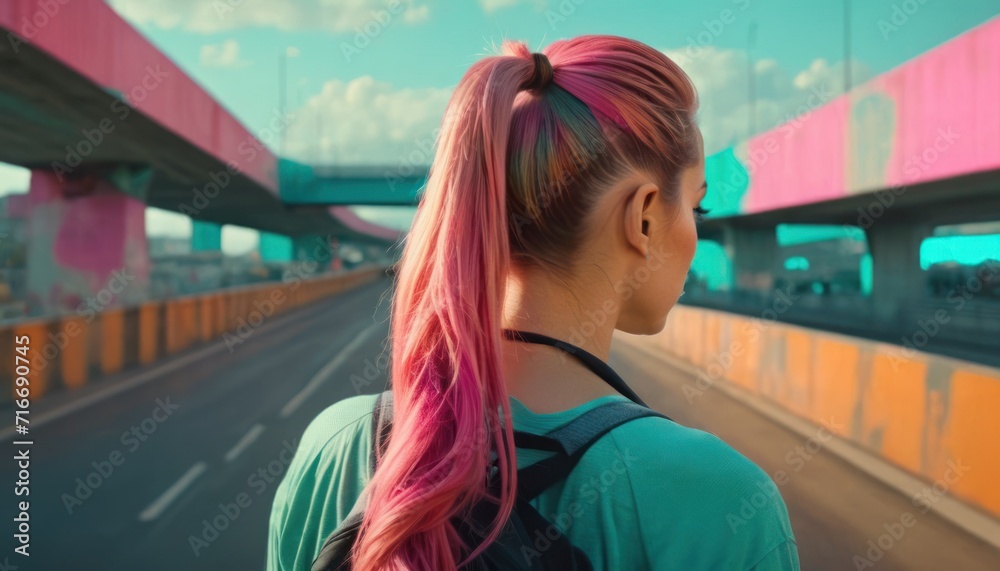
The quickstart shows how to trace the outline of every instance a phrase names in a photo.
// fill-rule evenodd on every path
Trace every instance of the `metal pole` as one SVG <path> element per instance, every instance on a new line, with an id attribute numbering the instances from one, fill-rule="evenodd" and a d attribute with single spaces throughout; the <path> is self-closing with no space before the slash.
<path id="1" fill-rule="evenodd" d="M 851 68 L 850 30 L 851 16 L 850 5 L 852 0 L 844 0 L 844 50 L 845 54 L 844 71 L 844 93 L 848 93 L 852 87 Z"/>
<path id="2" fill-rule="evenodd" d="M 283 48 L 279 55 L 279 91 L 278 98 L 279 112 L 282 117 L 285 117 L 286 110 L 287 72 L 286 74 L 287 60 L 287 50 Z M 280 140 L 279 151 L 281 155 L 285 155 L 285 131 L 288 129 L 282 129 L 280 136 Z"/>
<path id="3" fill-rule="evenodd" d="M 748 64 L 748 98 L 749 102 L 748 121 L 748 138 L 753 136 L 757 132 L 756 119 L 756 83 L 753 54 L 756 38 L 756 21 L 751 21 L 749 25 L 748 34 L 748 46 L 747 50 Z"/>
<path id="4" fill-rule="evenodd" d="M 318 106 L 316 117 L 316 125 L 317 129 L 316 138 L 317 145 L 316 160 L 316 165 L 325 164 L 325 151 L 323 137 L 323 116 Z"/>

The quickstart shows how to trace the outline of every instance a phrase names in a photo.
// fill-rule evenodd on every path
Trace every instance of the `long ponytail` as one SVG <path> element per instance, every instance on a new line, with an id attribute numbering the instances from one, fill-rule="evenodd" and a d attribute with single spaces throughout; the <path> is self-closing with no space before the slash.
<path id="1" fill-rule="evenodd" d="M 508 141 L 513 103 L 521 85 L 531 77 L 534 65 L 531 58 L 503 55 L 486 58 L 472 66 L 458 85 L 449 104 L 428 182 L 401 260 L 393 305 L 391 378 L 394 395 L 394 422 L 390 443 L 369 488 L 369 501 L 355 549 L 354 564 L 357 569 L 420 569 L 451 570 L 462 557 L 472 558 L 498 535 L 513 506 L 516 466 L 511 425 L 497 417 L 498 410 L 509 419 L 508 395 L 502 376 L 500 352 L 502 298 L 509 257 L 505 194 Z M 492 452 L 496 452 L 500 481 L 499 516 L 485 542 L 474 553 L 466 553 L 450 520 L 488 494 L 485 483 Z"/>

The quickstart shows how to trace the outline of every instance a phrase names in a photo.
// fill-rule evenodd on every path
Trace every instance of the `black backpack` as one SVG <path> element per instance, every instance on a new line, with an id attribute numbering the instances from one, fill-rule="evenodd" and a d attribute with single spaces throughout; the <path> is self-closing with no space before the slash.
<path id="1" fill-rule="evenodd" d="M 570 543 L 559 527 L 549 521 L 530 504 L 531 500 L 550 487 L 566 478 L 589 447 L 614 428 L 635 419 L 652 416 L 670 419 L 645 405 L 606 363 L 579 348 L 540 334 L 505 330 L 505 335 L 517 335 L 516 340 L 553 345 L 572 354 L 634 402 L 614 401 L 596 407 L 543 436 L 518 431 L 514 432 L 516 447 L 555 452 L 551 456 L 519 470 L 515 506 L 499 537 L 471 563 L 462 569 L 478 570 L 585 571 L 594 568 L 583 551 Z M 362 493 L 346 518 L 327 539 L 312 566 L 312 571 L 346 571 L 352 569 L 349 560 L 350 550 L 356 540 L 367 501 L 367 488 Z M 466 545 L 477 546 L 481 544 L 487 525 L 494 520 L 498 511 L 495 503 L 483 501 L 476 505 L 464 520 L 453 520 Z M 373 443 L 370 464 L 374 473 L 376 445 L 384 450 L 392 423 L 392 391 L 385 391 L 377 398 L 373 415 Z M 491 478 L 489 484 L 494 495 L 499 495 L 498 478 Z"/>

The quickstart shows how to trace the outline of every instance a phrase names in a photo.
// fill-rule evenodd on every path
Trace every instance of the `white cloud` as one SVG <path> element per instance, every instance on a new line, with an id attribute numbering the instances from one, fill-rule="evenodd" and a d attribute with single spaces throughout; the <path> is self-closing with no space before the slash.
<path id="1" fill-rule="evenodd" d="M 287 148 L 289 156 L 313 164 L 399 164 L 422 143 L 430 139 L 434 130 L 439 127 L 451 89 L 396 89 L 389 83 L 366 76 L 348 82 L 330 81 L 298 111 L 288 133 Z M 711 154 L 746 138 L 749 132 L 748 59 L 745 51 L 710 47 L 693 55 L 688 50 L 668 50 L 664 52 L 684 68 L 696 84 L 700 99 L 699 123 L 705 137 L 706 151 Z M 753 66 L 756 83 L 756 133 L 771 129 L 805 111 L 826 103 L 843 91 L 843 63 L 832 65 L 822 59 L 816 60 L 803 70 L 790 74 L 773 59 L 766 58 L 755 61 Z M 867 67 L 855 62 L 852 67 L 853 85 L 858 85 L 873 75 Z"/>
<path id="2" fill-rule="evenodd" d="M 425 4 L 424 5 L 412 6 L 407 9 L 403 12 L 403 16 L 404 22 L 411 24 L 419 23 L 425 21 L 429 15 L 429 6 Z"/>
<path id="3" fill-rule="evenodd" d="M 188 216 L 175 212 L 147 206 L 145 210 L 146 236 L 167 236 L 177 238 L 192 238 L 192 221 Z M 226 255 L 234 256 L 243 255 L 258 248 L 259 232 L 254 229 L 233 225 L 223 225 L 221 233 L 221 250 Z"/>
<path id="4" fill-rule="evenodd" d="M 252 62 L 240 58 L 240 45 L 236 40 L 230 39 L 220 44 L 209 44 L 201 46 L 200 55 L 200 64 L 206 67 L 223 68 L 240 68 L 250 66 Z"/>
<path id="5" fill-rule="evenodd" d="M 518 4 L 525 3 L 531 0 L 479 0 L 479 2 L 484 11 L 489 13 L 498 10 L 514 6 Z M 537 3 L 542 0 L 536 0 Z"/>
<path id="6" fill-rule="evenodd" d="M 391 228 L 401 230 L 406 230 L 410 228 L 415 214 L 415 208 L 411 207 L 365 206 L 356 206 L 351 209 L 362 219 L 369 222 Z"/>
<path id="7" fill-rule="evenodd" d="M 692 50 L 664 50 L 665 54 L 672 58 L 685 70 L 695 83 L 700 98 L 699 123 L 705 139 L 706 153 L 711 154 L 746 138 L 750 132 L 749 60 L 745 51 L 707 46 L 696 52 Z M 805 69 L 792 76 L 772 58 L 754 60 L 753 73 L 755 80 L 755 132 L 759 133 L 775 127 L 805 111 L 815 109 L 843 92 L 843 62 L 832 66 L 824 59 L 816 59 Z M 852 62 L 852 85 L 857 85 L 872 76 L 870 70 L 860 63 Z"/>
<path id="8" fill-rule="evenodd" d="M 257 249 L 259 245 L 259 232 L 254 229 L 233 225 L 223 225 L 221 235 L 221 249 L 224 255 L 231 256 L 241 256 Z"/>
<path id="9" fill-rule="evenodd" d="M 148 206 L 145 210 L 145 219 L 147 236 L 167 236 L 184 238 L 192 236 L 192 220 L 186 215 L 171 211 Z"/>
<path id="10" fill-rule="evenodd" d="M 180 28 L 199 33 L 213 33 L 245 27 L 271 27 L 286 31 L 306 29 L 318 29 L 340 33 L 354 33 L 356 27 L 363 28 L 368 24 L 386 27 L 398 19 L 411 25 L 426 20 L 429 14 L 429 6 L 422 0 L 292 0 L 211 0 L 107 0 L 117 12 L 136 25 L 151 25 L 166 29 Z"/>
<path id="11" fill-rule="evenodd" d="M 831 66 L 823 57 L 813 61 L 808 68 L 800 72 L 793 80 L 793 84 L 800 89 L 808 89 L 814 85 L 827 84 L 839 93 L 843 91 L 844 79 L 844 66 L 843 61 Z M 851 82 L 854 87 L 873 76 L 867 67 L 852 60 Z"/>
<path id="12" fill-rule="evenodd" d="M 290 157 L 312 164 L 354 165 L 359 164 L 397 165 L 410 162 L 408 158 L 413 153 L 417 163 L 430 164 L 432 157 L 429 150 L 434 132 L 440 125 L 451 90 L 443 88 L 396 89 L 390 83 L 378 81 L 368 75 L 348 82 L 333 80 L 324 84 L 321 92 L 313 97 L 294 114 L 295 118 L 288 132 L 287 153 Z"/>
<path id="13" fill-rule="evenodd" d="M 18 194 L 27 192 L 30 181 L 31 170 L 17 166 L 4 163 L 0 163 L 0 196 L 11 194 Z"/>

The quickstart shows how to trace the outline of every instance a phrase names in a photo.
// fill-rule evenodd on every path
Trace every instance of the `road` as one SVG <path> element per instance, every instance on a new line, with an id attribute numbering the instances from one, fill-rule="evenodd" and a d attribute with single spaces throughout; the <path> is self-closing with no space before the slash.
<path id="1" fill-rule="evenodd" d="M 383 352 L 388 331 L 389 280 L 383 280 L 268 321 L 231 352 L 221 341 L 87 388 L 85 393 L 38 403 L 32 413 L 31 558 L 7 555 L 8 569 L 163 570 L 263 569 L 270 503 L 298 438 L 310 420 L 330 403 L 360 392 L 379 392 L 385 385 L 384 371 L 358 390 L 349 377 L 361 378 Z M 855 554 L 864 557 L 868 539 L 875 539 L 905 511 L 914 511 L 909 499 L 874 480 L 832 454 L 821 451 L 804 463 L 782 487 L 797 538 L 803 570 L 856 570 Z M 611 363 L 650 404 L 682 423 L 716 433 L 770 473 L 788 468 L 788 453 L 805 440 L 720 391 L 710 389 L 689 405 L 680 390 L 690 375 L 656 356 L 616 340 Z M 1000 569 L 1000 553 L 931 513 L 926 513 L 870 568 L 879 569 Z M 13 522 L 4 517 L 4 554 L 12 553 Z M 13 489 L 12 461 L 2 464 L 3 490 Z M 91 404 L 74 410 L 64 408 L 85 395 Z M 119 392 L 102 399 L 112 388 Z"/>

